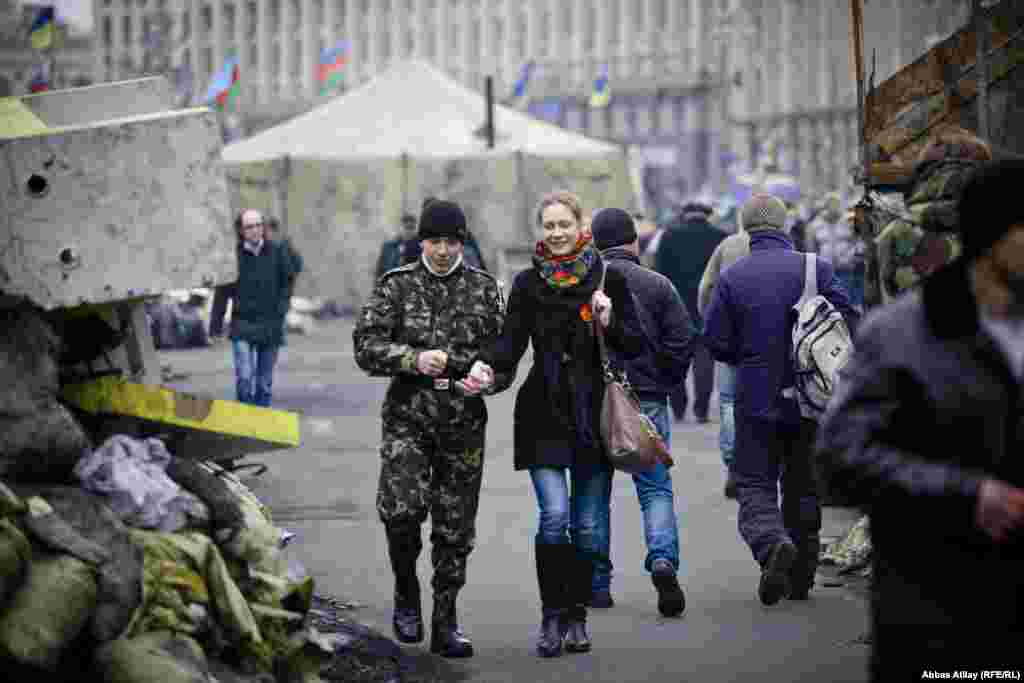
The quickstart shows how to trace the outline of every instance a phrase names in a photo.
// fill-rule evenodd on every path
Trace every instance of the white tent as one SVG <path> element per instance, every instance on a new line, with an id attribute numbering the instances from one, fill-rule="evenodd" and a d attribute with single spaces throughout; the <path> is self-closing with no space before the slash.
<path id="1" fill-rule="evenodd" d="M 486 107 L 483 95 L 465 88 L 424 62 L 408 61 L 397 64 L 373 80 L 290 121 L 225 147 L 222 154 L 240 206 L 260 208 L 282 217 L 288 233 L 307 263 L 296 289 L 299 293 L 336 299 L 355 306 L 367 296 L 373 282 L 373 268 L 381 242 L 395 235 L 402 212 L 416 213 L 423 198 L 434 195 L 461 203 L 492 270 L 504 271 L 500 257 L 529 248 L 534 237 L 531 213 L 541 194 L 557 187 L 577 191 L 590 209 L 614 204 L 631 210 L 635 204 L 622 147 L 581 136 L 501 105 L 494 106 L 495 147 L 489 150 L 484 131 Z"/>

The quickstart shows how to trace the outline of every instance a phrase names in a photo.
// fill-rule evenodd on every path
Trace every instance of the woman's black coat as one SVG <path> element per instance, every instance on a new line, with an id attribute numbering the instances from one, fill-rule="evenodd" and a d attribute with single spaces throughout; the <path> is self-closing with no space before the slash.
<path id="1" fill-rule="evenodd" d="M 518 470 L 539 466 L 561 467 L 602 462 L 604 456 L 600 440 L 599 423 L 603 384 L 599 354 L 593 330 L 593 321 L 584 320 L 592 295 L 600 283 L 606 265 L 599 259 L 579 285 L 557 292 L 541 279 L 538 271 L 532 267 L 517 274 L 510 291 L 502 336 L 480 355 L 497 371 L 513 372 L 530 342 L 533 347 L 533 365 L 516 398 L 514 418 L 514 467 Z M 605 333 L 606 341 L 627 359 L 642 354 L 643 338 L 626 279 L 614 270 L 608 269 L 603 289 L 613 303 L 612 323 Z"/>

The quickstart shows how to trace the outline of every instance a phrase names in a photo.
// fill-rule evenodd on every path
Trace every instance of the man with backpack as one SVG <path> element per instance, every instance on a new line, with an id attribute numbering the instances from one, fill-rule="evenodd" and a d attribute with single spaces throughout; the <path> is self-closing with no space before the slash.
<path id="1" fill-rule="evenodd" d="M 801 414 L 793 357 L 794 307 L 802 300 L 805 289 L 806 258 L 814 258 L 814 287 L 826 302 L 840 312 L 851 330 L 858 316 L 828 262 L 796 252 L 787 231 L 786 206 L 779 198 L 757 193 L 742 206 L 740 220 L 750 237 L 750 253 L 722 273 L 705 316 L 705 342 L 715 360 L 738 367 L 734 412 L 736 439 L 733 469 L 739 506 L 738 528 L 762 570 L 758 594 L 763 605 L 773 605 L 783 598 L 806 599 L 814 581 L 820 545 L 821 509 L 812 457 L 812 448 L 816 423 Z M 780 477 L 782 493 L 781 511 L 778 490 Z"/>

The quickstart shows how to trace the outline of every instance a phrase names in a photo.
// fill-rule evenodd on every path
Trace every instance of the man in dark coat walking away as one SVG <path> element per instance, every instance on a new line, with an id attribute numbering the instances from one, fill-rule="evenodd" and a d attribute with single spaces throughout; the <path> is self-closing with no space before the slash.
<path id="1" fill-rule="evenodd" d="M 652 421 L 667 445 L 671 444 L 671 424 L 668 394 L 682 382 L 691 358 L 696 332 L 687 310 L 674 286 L 667 278 L 641 265 L 638 235 L 634 219 L 625 211 L 615 208 L 599 210 L 592 220 L 591 227 L 595 242 L 610 270 L 623 274 L 632 294 L 644 341 L 644 352 L 636 358 L 626 359 L 614 351 L 609 352 L 619 368 L 624 368 L 641 404 L 641 409 Z M 642 512 L 647 554 L 644 566 L 651 575 L 658 597 L 658 610 L 665 617 L 681 616 L 685 608 L 685 597 L 677 578 L 680 561 L 678 525 L 674 504 L 671 475 L 665 465 L 659 464 L 653 471 L 632 475 Z M 606 594 L 610 604 L 610 562 L 597 562 L 593 606 Z M 606 546 L 600 556 L 610 558 L 610 531 L 598 535 Z"/>
<path id="2" fill-rule="evenodd" d="M 727 236 L 725 232 L 712 225 L 708 219 L 712 212 L 711 207 L 698 203 L 690 203 L 683 206 L 681 216 L 670 225 L 660 239 L 655 260 L 655 269 L 671 281 L 681 296 L 698 331 L 704 329 L 697 305 L 699 285 L 707 264 L 719 243 Z M 693 352 L 694 399 L 693 413 L 698 423 L 708 423 L 710 400 L 714 382 L 714 363 L 703 342 L 698 339 Z M 684 379 L 671 395 L 672 410 L 677 421 L 685 420 L 688 398 Z"/>
<path id="3" fill-rule="evenodd" d="M 871 313 L 858 331 L 855 351 L 821 426 L 817 449 L 830 484 L 868 509 L 873 549 L 872 622 L 872 681 L 920 680 L 924 671 L 1020 670 L 1024 632 L 1024 427 L 1022 412 L 1024 365 L 1024 205 L 1017 198 L 1024 184 L 1024 160 L 993 162 L 966 180 L 959 202 L 960 257 L 927 278 L 922 287 Z"/>
<path id="4" fill-rule="evenodd" d="M 762 604 L 772 605 L 788 594 L 791 599 L 806 599 L 813 584 L 820 546 L 821 508 L 811 454 L 816 423 L 801 417 L 794 387 L 794 371 L 791 358 L 793 309 L 804 290 L 804 255 L 795 252 L 786 229 L 786 206 L 772 195 L 756 194 L 742 206 L 740 220 L 750 237 L 750 255 L 742 258 L 722 273 L 706 315 L 705 342 L 716 360 L 738 367 L 734 412 L 736 437 L 733 471 L 739 505 L 738 528 L 763 571 L 758 592 Z M 852 330 L 858 317 L 827 261 L 816 262 L 817 291 L 841 312 Z M 782 509 L 780 513 L 778 497 L 780 475 L 782 487 Z"/>

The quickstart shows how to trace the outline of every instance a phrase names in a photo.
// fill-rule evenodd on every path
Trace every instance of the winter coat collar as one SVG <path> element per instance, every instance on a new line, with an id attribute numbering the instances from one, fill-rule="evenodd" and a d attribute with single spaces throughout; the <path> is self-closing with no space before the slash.
<path id="1" fill-rule="evenodd" d="M 640 263 L 639 258 L 626 248 L 622 247 L 612 247 L 600 252 L 605 261 L 630 261 L 637 264 Z"/>
<path id="2" fill-rule="evenodd" d="M 750 247 L 751 251 L 758 251 L 784 249 L 794 250 L 794 245 L 790 237 L 779 231 L 770 229 L 766 230 L 756 230 L 749 233 L 750 237 Z"/>

